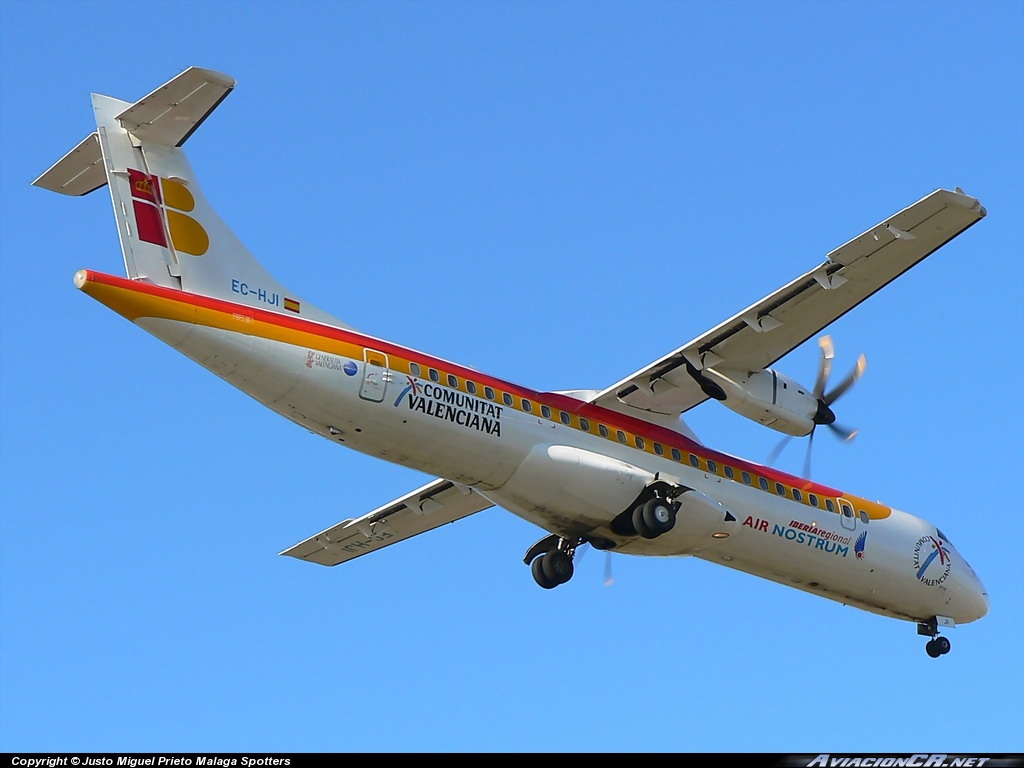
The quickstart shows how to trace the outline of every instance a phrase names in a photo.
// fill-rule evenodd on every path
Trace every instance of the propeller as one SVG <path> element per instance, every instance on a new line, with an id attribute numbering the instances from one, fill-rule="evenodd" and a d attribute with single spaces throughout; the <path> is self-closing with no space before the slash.
<path id="1" fill-rule="evenodd" d="M 606 550 L 605 568 L 603 584 L 605 587 L 609 587 L 614 583 L 614 579 L 612 575 L 612 553 L 609 549 L 607 552 Z"/>
<path id="2" fill-rule="evenodd" d="M 826 392 L 834 357 L 834 347 L 830 336 L 825 335 L 818 340 L 821 351 L 821 358 L 813 393 L 818 402 L 817 411 L 813 418 L 814 425 L 809 435 L 804 464 L 804 477 L 811 477 L 811 456 L 814 437 L 817 427 L 821 425 L 828 427 L 840 439 L 846 441 L 852 440 L 857 435 L 857 430 L 837 423 L 835 413 L 830 406 L 849 391 L 866 370 L 866 358 L 862 353 L 850 373 L 834 387 Z M 775 461 L 792 438 L 788 435 L 776 446 L 768 460 L 769 465 Z"/>
<path id="3" fill-rule="evenodd" d="M 813 393 L 818 400 L 818 410 L 814 417 L 815 426 L 824 424 L 843 440 L 849 440 L 856 436 L 857 430 L 845 427 L 836 423 L 836 417 L 830 406 L 850 389 L 863 374 L 866 369 L 866 357 L 861 353 L 852 371 L 830 391 L 825 392 L 834 356 L 834 348 L 830 336 L 824 336 L 818 341 L 822 354 L 818 375 Z M 812 428 L 811 437 L 815 434 Z"/>
<path id="4" fill-rule="evenodd" d="M 610 549 L 605 551 L 605 560 L 604 569 L 603 586 L 608 587 L 614 583 L 614 579 L 612 573 L 612 553 Z M 594 547 L 590 542 L 583 542 L 576 550 L 575 560 L 578 565 L 582 560 L 584 554 Z"/>

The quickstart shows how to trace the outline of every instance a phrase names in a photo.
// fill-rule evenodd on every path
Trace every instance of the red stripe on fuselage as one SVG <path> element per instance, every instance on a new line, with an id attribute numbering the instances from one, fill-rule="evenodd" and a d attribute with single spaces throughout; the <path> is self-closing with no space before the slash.
<path id="1" fill-rule="evenodd" d="M 819 483 L 713 450 L 673 430 L 590 403 L 556 393 L 537 391 L 483 374 L 478 371 L 376 337 L 246 305 L 93 271 L 85 270 L 86 281 L 149 295 L 161 299 L 235 316 L 241 311 L 265 325 L 301 332 L 374 350 L 418 364 L 422 367 L 434 368 L 532 401 L 565 411 L 580 417 L 637 435 L 670 448 L 675 447 L 683 451 L 763 477 L 773 483 L 780 482 L 808 493 L 837 497 L 843 496 L 842 492 Z M 273 340 L 282 341 L 271 334 L 261 334 Z"/>

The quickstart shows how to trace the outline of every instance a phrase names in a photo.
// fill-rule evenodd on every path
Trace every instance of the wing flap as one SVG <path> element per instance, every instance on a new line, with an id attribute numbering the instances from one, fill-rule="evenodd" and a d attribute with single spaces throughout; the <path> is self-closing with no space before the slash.
<path id="1" fill-rule="evenodd" d="M 345 520 L 291 547 L 280 554 L 323 565 L 333 566 L 417 535 L 491 507 L 493 503 L 472 489 L 440 478 L 358 518 Z"/>
<path id="2" fill-rule="evenodd" d="M 628 414 L 635 409 L 673 418 L 709 398 L 691 373 L 713 365 L 750 371 L 764 369 L 987 215 L 979 201 L 958 190 L 938 190 L 829 253 L 827 259 L 810 271 L 697 338 L 596 395 L 591 402 Z"/>

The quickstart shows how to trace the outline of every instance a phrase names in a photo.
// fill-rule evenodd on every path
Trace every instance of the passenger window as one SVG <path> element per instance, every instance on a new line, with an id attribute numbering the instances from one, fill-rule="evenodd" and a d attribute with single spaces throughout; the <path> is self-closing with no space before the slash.
<path id="1" fill-rule="evenodd" d="M 819 501 L 816 495 L 812 493 L 808 495 L 808 499 L 811 505 L 815 507 L 819 507 Z"/>
<path id="2" fill-rule="evenodd" d="M 866 524 L 869 522 L 869 515 L 863 510 L 859 510 L 859 516 L 861 521 Z"/>
<path id="3" fill-rule="evenodd" d="M 635 436 L 634 440 L 636 447 L 642 450 L 645 448 L 645 444 L 643 438 L 639 436 Z"/>
<path id="4" fill-rule="evenodd" d="M 503 393 L 502 396 L 503 402 L 508 406 L 513 406 L 514 402 L 513 397 L 508 393 Z"/>
<path id="5" fill-rule="evenodd" d="M 759 486 L 764 490 L 769 490 L 769 483 L 765 478 L 761 477 L 759 479 Z"/>
<path id="6" fill-rule="evenodd" d="M 605 438 L 609 437 L 609 431 L 605 424 L 599 424 L 599 435 Z"/>
<path id="7" fill-rule="evenodd" d="M 682 462 L 682 455 L 680 451 L 675 448 L 671 448 L 671 456 L 674 461 L 678 462 Z"/>
<path id="8" fill-rule="evenodd" d="M 623 444 L 626 444 L 627 440 L 625 433 L 621 430 L 617 430 L 616 435 L 618 441 Z"/>
<path id="9" fill-rule="evenodd" d="M 655 453 L 660 456 L 664 455 L 664 450 L 662 445 L 657 442 L 653 442 L 653 448 Z"/>
<path id="10" fill-rule="evenodd" d="M 734 477 L 734 471 L 731 466 L 725 465 L 723 469 L 725 476 L 731 479 Z"/>
<path id="11" fill-rule="evenodd" d="M 567 412 L 561 411 L 560 414 L 560 419 L 563 424 L 570 425 L 571 423 L 571 417 Z"/>
<path id="12" fill-rule="evenodd" d="M 523 410 L 528 413 L 532 411 L 532 404 L 529 400 L 523 399 L 522 404 Z"/>
<path id="13" fill-rule="evenodd" d="M 451 374 L 447 374 L 447 382 L 449 386 L 454 388 L 458 388 L 458 381 L 457 377 Z"/>
<path id="14" fill-rule="evenodd" d="M 492 387 L 486 385 L 484 390 L 485 396 L 488 400 L 495 400 L 495 393 Z"/>
<path id="15" fill-rule="evenodd" d="M 689 461 L 690 465 L 696 468 L 699 468 L 699 458 L 693 454 L 689 454 Z"/>
<path id="16" fill-rule="evenodd" d="M 579 421 L 580 427 L 583 431 L 590 432 L 590 425 L 587 419 L 581 417 Z"/>
<path id="17" fill-rule="evenodd" d="M 551 414 L 551 408 L 546 405 L 541 405 L 541 412 L 542 416 L 546 418 L 550 418 Z"/>
<path id="18" fill-rule="evenodd" d="M 793 491 L 793 498 L 797 501 L 801 501 L 802 499 L 802 494 L 800 490 L 794 488 Z"/>
<path id="19" fill-rule="evenodd" d="M 712 473 L 717 473 L 717 463 L 711 460 L 708 460 L 707 463 L 708 471 Z"/>
<path id="20" fill-rule="evenodd" d="M 775 486 L 776 493 L 781 496 L 786 496 L 786 490 L 784 486 L 780 483 L 776 481 Z"/>
<path id="21" fill-rule="evenodd" d="M 475 395 L 477 392 L 477 386 L 474 382 L 470 380 L 466 380 L 466 388 L 469 393 Z"/>
<path id="22" fill-rule="evenodd" d="M 744 484 L 751 485 L 752 480 L 750 474 L 744 470 L 741 474 L 741 478 Z"/>
<path id="23" fill-rule="evenodd" d="M 415 377 L 420 377 L 421 373 L 419 364 L 411 361 L 409 365 L 410 374 Z"/>
<path id="24" fill-rule="evenodd" d="M 436 369 L 430 368 L 428 372 L 430 379 L 435 382 L 440 382 L 440 375 Z"/>
<path id="25" fill-rule="evenodd" d="M 830 512 L 835 512 L 835 507 L 834 502 L 830 499 L 826 499 L 826 509 Z"/>

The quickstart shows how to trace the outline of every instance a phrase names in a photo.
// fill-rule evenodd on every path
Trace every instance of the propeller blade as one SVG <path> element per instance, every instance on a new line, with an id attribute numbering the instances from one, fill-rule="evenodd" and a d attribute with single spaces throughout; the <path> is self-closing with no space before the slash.
<path id="1" fill-rule="evenodd" d="M 778 458 L 784 449 L 792 439 L 792 435 L 787 435 L 778 443 L 772 451 L 766 462 L 768 465 L 772 465 Z"/>
<path id="2" fill-rule="evenodd" d="M 863 374 L 866 368 L 866 357 L 862 354 L 858 359 L 856 366 L 846 378 L 823 398 L 826 405 L 830 405 L 849 390 L 852 386 Z"/>
<path id="3" fill-rule="evenodd" d="M 845 427 L 841 425 L 833 423 L 828 425 L 829 429 L 840 438 L 845 441 L 850 441 L 855 438 L 859 431 L 858 429 Z"/>
<path id="4" fill-rule="evenodd" d="M 611 586 L 614 582 L 612 574 L 612 567 L 611 552 L 610 550 L 606 552 L 606 557 L 604 578 L 603 585 L 606 587 Z"/>
<path id="5" fill-rule="evenodd" d="M 832 360 L 834 357 L 834 348 L 832 344 L 831 337 L 826 335 L 819 339 L 819 346 L 822 352 L 818 375 L 813 392 L 815 397 L 821 399 L 830 374 Z"/>
<path id="6" fill-rule="evenodd" d="M 803 477 L 810 480 L 811 474 L 811 460 L 814 435 L 816 430 L 812 430 L 809 436 L 805 456 Z"/>

